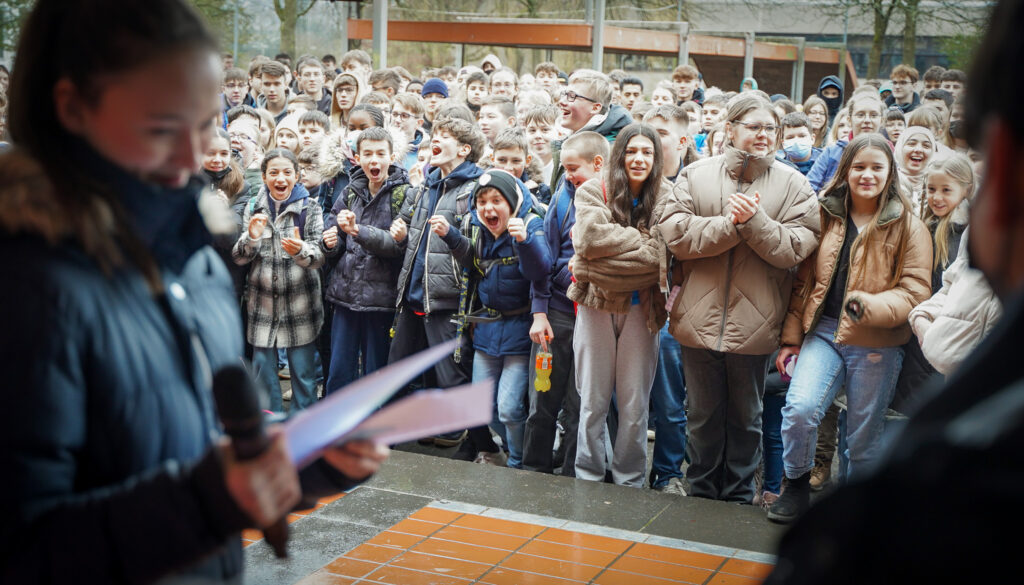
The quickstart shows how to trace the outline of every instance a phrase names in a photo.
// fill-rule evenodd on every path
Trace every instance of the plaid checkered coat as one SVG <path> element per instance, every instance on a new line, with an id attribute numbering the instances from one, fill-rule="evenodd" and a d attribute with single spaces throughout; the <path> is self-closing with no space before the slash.
<path id="1" fill-rule="evenodd" d="M 282 208 L 273 222 L 268 222 L 265 231 L 270 233 L 256 240 L 249 238 L 248 225 L 252 215 L 262 213 L 271 216 L 266 186 L 262 187 L 254 202 L 246 206 L 243 216 L 243 230 L 231 253 L 235 263 L 241 265 L 251 264 L 247 279 L 248 342 L 255 347 L 265 348 L 282 347 L 294 347 L 314 342 L 324 320 L 318 268 L 325 262 L 319 243 L 323 230 L 322 209 L 301 184 L 297 184 L 287 205 Z M 282 237 L 288 237 L 298 225 L 303 208 L 307 209 L 303 234 L 304 245 L 296 256 L 289 255 L 282 247 Z"/>

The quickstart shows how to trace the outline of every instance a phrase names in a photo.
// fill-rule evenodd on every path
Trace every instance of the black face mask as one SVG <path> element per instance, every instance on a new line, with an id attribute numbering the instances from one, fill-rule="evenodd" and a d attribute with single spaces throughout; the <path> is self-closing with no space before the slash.
<path id="1" fill-rule="evenodd" d="M 829 112 L 830 117 L 834 118 L 835 114 L 841 109 L 843 101 L 841 96 L 833 98 L 822 97 L 822 98 L 826 105 Z"/>
<path id="2" fill-rule="evenodd" d="M 954 139 L 958 139 L 962 140 L 966 138 L 965 133 L 965 129 L 964 124 L 962 120 L 958 120 L 949 123 L 949 133 Z"/>
<path id="3" fill-rule="evenodd" d="M 220 171 L 210 171 L 204 168 L 205 174 L 210 178 L 211 182 L 215 184 L 220 182 L 230 171 L 230 167 L 226 167 L 226 168 Z"/>

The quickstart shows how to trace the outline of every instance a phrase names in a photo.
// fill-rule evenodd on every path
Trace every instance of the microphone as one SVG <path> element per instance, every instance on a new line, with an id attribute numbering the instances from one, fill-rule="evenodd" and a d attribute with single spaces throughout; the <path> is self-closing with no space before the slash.
<path id="1" fill-rule="evenodd" d="M 240 461 L 256 458 L 269 447 L 269 441 L 265 431 L 263 415 L 256 383 L 246 369 L 240 365 L 230 365 L 219 370 L 213 377 L 213 393 L 218 412 L 226 433 L 230 437 L 235 456 Z M 273 548 L 277 558 L 287 558 L 288 526 L 284 516 L 272 525 L 263 530 L 264 537 Z"/>

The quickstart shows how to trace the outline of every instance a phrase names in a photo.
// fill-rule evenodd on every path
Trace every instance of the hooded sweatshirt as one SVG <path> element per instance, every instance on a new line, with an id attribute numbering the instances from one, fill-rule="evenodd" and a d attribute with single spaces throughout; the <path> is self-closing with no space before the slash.
<path id="1" fill-rule="evenodd" d="M 844 103 L 844 91 L 842 82 L 837 76 L 831 75 L 823 78 L 820 83 L 818 89 L 817 94 L 825 103 L 828 110 L 829 124 L 829 128 Z M 826 98 L 823 94 L 824 89 L 829 87 L 835 87 L 839 92 L 839 96 L 835 98 Z"/>

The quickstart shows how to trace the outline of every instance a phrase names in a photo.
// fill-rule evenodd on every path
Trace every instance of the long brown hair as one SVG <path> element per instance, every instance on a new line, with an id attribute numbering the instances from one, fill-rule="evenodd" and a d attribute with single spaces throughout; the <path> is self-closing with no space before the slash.
<path id="1" fill-rule="evenodd" d="M 862 253 L 867 242 L 872 241 L 880 228 L 878 222 L 889 201 L 898 200 L 902 208 L 901 216 L 897 221 L 903 225 L 893 226 L 899 230 L 896 255 L 892 273 L 887 284 L 889 288 L 894 288 L 902 277 L 903 261 L 908 247 L 911 216 L 911 205 L 901 194 L 895 161 L 889 142 L 879 133 L 868 133 L 857 136 L 845 147 L 832 180 L 822 193 L 822 198 L 842 197 L 848 215 L 851 207 L 849 182 L 848 178 L 854 159 L 862 151 L 871 147 L 885 154 L 889 167 L 888 174 L 882 191 L 878 197 L 878 206 L 868 225 L 857 235 L 851 247 L 851 259 L 859 249 Z M 845 218 L 838 218 L 822 210 L 822 232 L 828 231 L 835 222 L 845 221 Z M 861 262 L 858 267 L 858 277 L 862 277 L 867 263 Z"/>
<path id="2" fill-rule="evenodd" d="M 809 113 L 812 108 L 819 106 L 823 108 L 825 117 L 825 121 L 821 128 L 817 130 L 812 129 L 812 133 L 814 140 L 813 146 L 819 148 L 824 148 L 827 144 L 829 127 L 828 108 L 824 101 L 816 95 L 811 95 L 804 101 L 802 112 L 809 117 Z"/>
<path id="3" fill-rule="evenodd" d="M 609 157 L 607 168 L 607 184 L 608 204 L 615 222 L 626 227 L 635 227 L 643 232 L 650 228 L 649 224 L 658 193 L 661 188 L 663 165 L 663 156 L 659 135 L 651 125 L 640 123 L 633 123 L 622 129 L 617 136 Z M 648 138 L 654 144 L 654 159 L 650 173 L 642 185 L 635 208 L 629 184 L 629 177 L 625 167 L 625 152 L 630 140 L 638 135 Z"/>
<path id="4" fill-rule="evenodd" d="M 38 0 L 22 31 L 17 50 L 18 59 L 11 78 L 9 128 L 14 143 L 34 158 L 43 168 L 52 186 L 53 196 L 67 214 L 75 236 L 88 254 L 108 273 L 128 260 L 140 270 L 154 294 L 162 288 L 157 265 L 132 229 L 131 223 L 116 194 L 84 164 L 74 147 L 83 141 L 67 130 L 58 119 L 53 98 L 55 86 L 60 79 L 68 79 L 86 100 L 98 101 L 104 89 L 102 85 L 109 75 L 133 70 L 167 54 L 186 49 L 201 48 L 217 52 L 217 43 L 200 18 L 184 0 L 152 0 L 145 2 L 127 2 L 116 0 L 95 0 L 88 2 L 67 2 L 63 0 Z"/>

